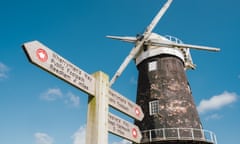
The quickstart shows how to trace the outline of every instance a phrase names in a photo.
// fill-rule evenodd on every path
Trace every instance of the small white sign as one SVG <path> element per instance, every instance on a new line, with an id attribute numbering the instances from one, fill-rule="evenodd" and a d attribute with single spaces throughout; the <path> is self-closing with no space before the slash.
<path id="1" fill-rule="evenodd" d="M 63 80 L 74 86 L 87 93 L 94 96 L 95 94 L 95 78 L 82 70 L 50 49 L 48 48 L 44 45 L 37 41 L 33 41 L 31 42 L 25 43 L 23 46 L 25 52 L 29 59 L 29 61 L 41 68 L 45 70 Z"/>
<path id="2" fill-rule="evenodd" d="M 109 112 L 108 121 L 108 131 L 114 134 L 129 140 L 137 143 L 141 143 L 140 142 L 142 138 L 142 135 L 140 129 L 135 125 L 114 115 L 110 113 Z"/>
<path id="3" fill-rule="evenodd" d="M 136 119 L 141 121 L 143 119 L 144 115 L 140 106 L 123 96 L 117 92 L 110 88 L 109 91 L 108 95 L 109 97 L 109 105 L 118 110 Z"/>

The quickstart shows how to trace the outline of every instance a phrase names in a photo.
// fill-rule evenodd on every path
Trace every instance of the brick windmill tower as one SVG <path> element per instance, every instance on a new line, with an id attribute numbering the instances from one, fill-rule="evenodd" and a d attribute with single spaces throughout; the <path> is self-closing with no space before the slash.
<path id="1" fill-rule="evenodd" d="M 202 125 L 195 105 L 193 100 L 192 93 L 184 70 L 195 68 L 190 53 L 190 49 L 206 50 L 211 51 L 218 51 L 221 49 L 209 47 L 181 43 L 183 42 L 178 39 L 170 36 L 162 36 L 152 32 L 152 31 L 168 8 L 172 2 L 172 0 L 168 0 L 152 21 L 143 34 L 136 37 L 130 37 L 108 36 L 106 37 L 124 41 L 134 43 L 135 45 L 123 62 L 116 73 L 110 83 L 111 86 L 120 75 L 132 59 L 135 61 L 139 73 L 138 77 L 137 100 L 137 104 L 141 106 L 145 116 L 142 121 L 135 121 L 135 124 L 138 125 L 141 130 L 143 137 L 140 143 L 147 144 L 174 144 L 186 144 L 216 144 L 217 142 L 215 134 L 210 131 L 204 130 Z"/>

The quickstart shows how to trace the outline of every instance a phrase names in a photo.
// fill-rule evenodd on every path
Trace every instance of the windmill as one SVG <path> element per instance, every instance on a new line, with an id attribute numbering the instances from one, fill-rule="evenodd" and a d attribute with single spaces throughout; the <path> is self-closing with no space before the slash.
<path id="1" fill-rule="evenodd" d="M 184 44 L 181 40 L 171 36 L 162 36 L 152 32 L 157 24 L 169 7 L 173 0 L 168 0 L 160 10 L 145 30 L 143 34 L 135 37 L 123 36 L 125 37 L 117 36 L 106 36 L 109 38 L 136 44 L 132 49 L 129 54 L 124 60 L 110 82 L 111 86 L 125 69 L 131 60 L 135 61 L 139 73 L 138 77 L 137 98 L 136 102 L 142 107 L 145 116 L 142 121 L 135 121 L 136 125 L 138 125 L 142 132 L 143 138 L 141 143 L 151 143 L 155 144 L 164 143 L 197 143 L 201 144 L 208 143 L 216 143 L 216 138 L 215 134 L 209 131 L 205 131 L 203 128 L 194 103 L 190 86 L 185 73 L 185 70 L 190 69 L 195 69 L 190 53 L 190 49 L 213 51 L 220 51 L 220 49 L 211 47 L 188 44 Z"/>
<path id="2" fill-rule="evenodd" d="M 187 55 L 184 55 L 186 59 L 185 61 L 186 67 L 187 68 L 195 68 L 195 67 L 192 62 L 191 56 L 189 52 L 189 49 L 207 50 L 210 51 L 218 51 L 221 49 L 217 48 L 210 47 L 195 45 L 179 43 L 178 41 L 171 41 L 171 39 L 167 39 L 166 37 L 153 33 L 152 32 L 161 18 L 167 10 L 172 2 L 172 0 L 168 0 L 152 21 L 145 30 L 143 34 L 142 35 L 138 35 L 135 37 L 123 36 L 125 37 L 117 36 L 106 36 L 109 38 L 123 41 L 133 43 L 135 43 L 135 45 L 132 49 L 129 54 L 125 59 L 113 77 L 110 82 L 111 86 L 121 74 L 132 59 L 137 59 L 140 53 L 144 50 L 143 47 L 146 46 L 153 46 L 171 48 L 175 50 L 181 50 Z"/>

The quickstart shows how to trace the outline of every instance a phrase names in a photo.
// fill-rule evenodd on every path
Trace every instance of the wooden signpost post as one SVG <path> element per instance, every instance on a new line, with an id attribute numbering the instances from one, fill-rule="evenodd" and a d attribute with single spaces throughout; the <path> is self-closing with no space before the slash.
<path id="1" fill-rule="evenodd" d="M 109 87 L 109 80 L 108 76 L 104 73 L 100 71 L 95 73 L 91 75 L 85 72 L 56 53 L 41 43 L 37 41 L 32 41 L 23 44 L 23 48 L 30 62 L 48 72 L 70 84 L 84 92 L 89 95 L 88 100 L 88 109 L 86 137 L 86 144 L 108 144 L 108 132 L 112 133 L 136 143 L 140 143 L 142 136 L 140 131 L 138 127 L 110 113 L 109 112 L 109 105 L 118 110 L 138 120 L 142 120 L 144 116 L 141 107 L 136 104 L 120 94 Z"/>

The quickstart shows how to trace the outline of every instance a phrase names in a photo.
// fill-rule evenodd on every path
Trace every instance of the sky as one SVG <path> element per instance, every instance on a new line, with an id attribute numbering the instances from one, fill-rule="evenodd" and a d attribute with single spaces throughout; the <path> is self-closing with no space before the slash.
<path id="1" fill-rule="evenodd" d="M 89 74 L 99 71 L 103 71 L 111 78 L 121 63 L 133 46 L 132 44 L 107 39 L 105 35 L 125 35 L 134 36 L 143 31 L 162 6 L 166 0 L 121 0 L 117 1 L 107 0 L 60 0 L 56 1 L 44 0 L 10 0 L 6 1 L 2 0 L 0 4 L 0 34 L 1 40 L 0 51 L 0 143 L 5 144 L 84 144 L 86 125 L 87 105 L 88 95 L 42 70 L 29 62 L 22 48 L 22 44 L 29 41 L 38 40 Z M 239 29 L 240 23 L 239 0 L 173 0 L 172 4 L 154 30 L 154 32 L 163 35 L 172 35 L 181 39 L 184 43 L 211 46 L 221 48 L 220 52 L 211 52 L 196 50 L 191 50 L 193 61 L 197 66 L 196 70 L 190 70 L 186 72 L 204 129 L 212 131 L 217 135 L 218 144 L 234 144 L 239 142 L 240 100 L 240 68 L 239 64 L 240 50 Z M 136 98 L 137 78 L 138 74 L 135 64 L 131 62 L 116 83 L 111 87 L 134 102 Z M 129 144 L 129 142 L 113 135 L 109 135 L 109 144 Z M 132 119 L 116 111 L 110 110 L 131 122 Z"/>

